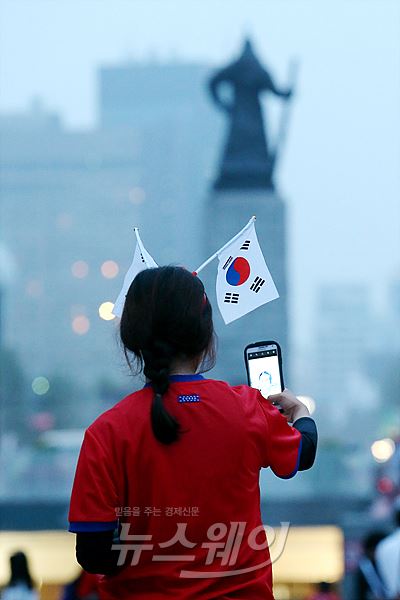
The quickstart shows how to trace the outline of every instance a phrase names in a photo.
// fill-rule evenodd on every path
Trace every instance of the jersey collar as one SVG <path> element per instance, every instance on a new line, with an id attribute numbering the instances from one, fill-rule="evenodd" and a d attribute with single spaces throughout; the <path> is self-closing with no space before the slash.
<path id="1" fill-rule="evenodd" d="M 203 380 L 205 379 L 203 375 L 199 374 L 174 374 L 169 376 L 170 383 L 171 382 L 189 382 Z M 144 387 L 148 387 L 151 386 L 151 383 L 146 383 Z"/>
<path id="2" fill-rule="evenodd" d="M 195 381 L 204 379 L 204 376 L 200 374 L 174 374 L 169 376 L 169 380 L 178 382 L 181 381 Z"/>

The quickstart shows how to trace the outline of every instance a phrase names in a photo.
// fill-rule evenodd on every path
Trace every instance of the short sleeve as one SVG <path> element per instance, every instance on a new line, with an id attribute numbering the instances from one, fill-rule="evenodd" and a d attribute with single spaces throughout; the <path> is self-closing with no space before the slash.
<path id="1" fill-rule="evenodd" d="M 113 529 L 117 526 L 116 509 L 119 504 L 116 481 L 116 476 L 113 469 L 113 462 L 105 447 L 89 428 L 85 434 L 79 456 L 72 490 L 69 513 L 69 532 L 102 531 Z"/>
<path id="2" fill-rule="evenodd" d="M 286 479 L 293 477 L 298 471 L 300 460 L 302 441 L 301 433 L 296 429 L 288 424 L 285 417 L 281 414 L 277 408 L 272 405 L 264 398 L 259 394 L 259 404 L 264 414 L 266 424 L 265 433 L 265 443 L 262 454 L 263 458 L 263 467 L 271 467 L 274 474 L 281 478 Z"/>

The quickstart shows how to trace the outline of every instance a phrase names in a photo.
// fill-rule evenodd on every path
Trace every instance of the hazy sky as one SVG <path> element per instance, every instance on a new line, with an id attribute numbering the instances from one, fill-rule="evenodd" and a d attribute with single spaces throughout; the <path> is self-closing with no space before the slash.
<path id="1" fill-rule="evenodd" d="M 286 83 L 289 59 L 297 58 L 300 63 L 299 82 L 284 159 L 280 171 L 280 187 L 289 204 L 291 275 L 296 315 L 310 311 L 313 290 L 320 282 L 346 280 L 370 283 L 377 295 L 400 271 L 400 2 L 395 0 L 48 0 L 2 0 L 0 6 L 0 111 L 25 109 L 34 95 L 41 95 L 48 106 L 62 114 L 67 125 L 76 128 L 92 126 L 96 117 L 96 67 L 128 59 L 191 60 L 219 65 L 237 53 L 243 36 L 248 32 L 253 38 L 259 55 L 270 67 L 278 82 Z"/>

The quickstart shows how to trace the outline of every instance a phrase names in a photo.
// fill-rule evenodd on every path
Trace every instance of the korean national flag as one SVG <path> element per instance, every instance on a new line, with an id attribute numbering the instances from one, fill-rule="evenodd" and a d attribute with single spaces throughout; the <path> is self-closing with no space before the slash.
<path id="1" fill-rule="evenodd" d="M 279 297 L 278 293 L 266 263 L 259 245 L 253 221 L 249 227 L 218 254 L 219 261 L 216 285 L 216 291 L 218 306 L 225 323 L 227 324 L 239 318 L 258 307 Z"/>
<path id="2" fill-rule="evenodd" d="M 158 266 L 152 257 L 146 250 L 141 243 L 142 248 L 141 250 L 137 242 L 133 260 L 125 276 L 122 288 L 114 305 L 112 312 L 115 316 L 121 318 L 124 306 L 126 295 L 132 282 L 138 273 L 147 268 L 157 267 Z"/>

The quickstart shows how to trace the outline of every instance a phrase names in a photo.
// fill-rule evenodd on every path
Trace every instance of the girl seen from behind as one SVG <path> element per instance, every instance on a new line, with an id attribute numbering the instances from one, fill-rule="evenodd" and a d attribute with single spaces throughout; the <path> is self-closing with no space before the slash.
<path id="1" fill-rule="evenodd" d="M 273 599 L 271 561 L 260 510 L 259 469 L 270 467 L 279 478 L 289 478 L 313 465 L 317 442 L 316 427 L 305 406 L 288 390 L 267 399 L 257 390 L 245 385 L 234 386 L 202 375 L 215 364 L 215 339 L 211 307 L 200 279 L 183 268 L 170 266 L 144 270 L 136 276 L 128 291 L 120 324 L 120 336 L 128 363 L 143 372 L 146 380 L 142 389 L 130 394 L 95 420 L 86 431 L 76 471 L 69 512 L 70 530 L 77 535 L 76 551 L 78 561 L 88 572 L 104 574 L 100 586 L 103 600 L 131 599 L 196 598 Z M 278 402 L 284 410 L 282 415 L 271 402 Z"/>

